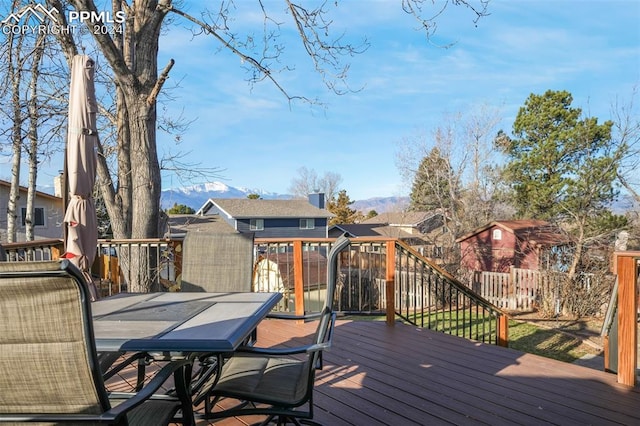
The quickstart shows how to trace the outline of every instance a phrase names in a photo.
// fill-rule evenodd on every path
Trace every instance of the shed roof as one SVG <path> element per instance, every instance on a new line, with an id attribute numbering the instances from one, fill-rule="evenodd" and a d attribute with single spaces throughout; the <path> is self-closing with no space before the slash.
<path id="1" fill-rule="evenodd" d="M 455 242 L 461 242 L 487 230 L 496 227 L 500 228 L 515 235 L 518 239 L 532 242 L 542 246 L 550 246 L 570 243 L 570 238 L 557 226 L 543 220 L 529 219 L 523 220 L 514 220 L 494 221 L 463 236 L 458 238 Z"/>

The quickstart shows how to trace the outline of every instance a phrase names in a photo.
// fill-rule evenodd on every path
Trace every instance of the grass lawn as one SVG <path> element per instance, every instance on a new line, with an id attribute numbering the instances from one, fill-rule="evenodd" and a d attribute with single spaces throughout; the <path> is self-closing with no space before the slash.
<path id="1" fill-rule="evenodd" d="M 599 354 L 600 351 L 592 345 L 585 344 L 581 338 L 571 332 L 571 328 L 566 331 L 556 328 L 551 328 L 541 327 L 528 322 L 509 320 L 509 347 L 525 352 L 543 356 L 567 362 L 572 362 L 588 354 Z"/>

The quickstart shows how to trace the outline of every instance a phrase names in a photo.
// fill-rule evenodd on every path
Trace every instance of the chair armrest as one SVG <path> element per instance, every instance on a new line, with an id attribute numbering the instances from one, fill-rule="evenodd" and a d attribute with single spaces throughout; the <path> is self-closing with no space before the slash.
<path id="1" fill-rule="evenodd" d="M 316 351 L 329 349 L 331 345 L 329 342 L 322 343 L 302 346 L 295 347 L 277 348 L 247 347 L 238 348 L 237 352 L 242 353 L 248 353 L 266 355 L 291 355 L 295 354 L 308 353 Z"/>
<path id="2" fill-rule="evenodd" d="M 321 316 L 321 312 L 313 313 L 308 313 L 301 315 L 297 315 L 288 313 L 276 312 L 272 312 L 267 314 L 266 318 L 274 319 L 293 320 L 307 320 L 316 319 Z"/>
<path id="3" fill-rule="evenodd" d="M 335 312 L 331 314 L 327 330 L 327 335 L 325 341 L 308 345 L 293 347 L 282 347 L 270 348 L 251 346 L 242 346 L 237 349 L 236 352 L 249 353 L 265 355 L 290 355 L 295 354 L 308 353 L 325 350 L 329 350 L 332 345 L 334 326 L 335 328 L 336 314 Z"/>
<path id="4" fill-rule="evenodd" d="M 173 361 L 164 366 L 141 390 L 136 393 L 124 393 L 112 392 L 109 396 L 121 396 L 129 399 L 112 408 L 108 411 L 103 413 L 102 417 L 111 418 L 115 419 L 151 398 L 154 394 L 166 381 L 174 372 L 190 363 L 192 361 L 186 360 Z"/>

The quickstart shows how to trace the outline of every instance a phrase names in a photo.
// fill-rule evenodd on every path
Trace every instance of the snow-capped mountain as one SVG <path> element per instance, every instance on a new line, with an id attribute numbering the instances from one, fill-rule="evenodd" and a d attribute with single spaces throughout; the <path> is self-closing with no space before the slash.
<path id="1" fill-rule="evenodd" d="M 250 194 L 257 194 L 264 199 L 290 199 L 293 197 L 288 194 L 280 194 L 253 188 L 233 187 L 217 181 L 192 186 L 163 190 L 161 194 L 161 207 L 164 209 L 170 208 L 175 204 L 180 204 L 185 205 L 197 210 L 210 198 L 246 198 Z"/>
<path id="2" fill-rule="evenodd" d="M 246 198 L 250 194 L 257 194 L 264 199 L 291 199 L 294 197 L 289 194 L 280 194 L 255 188 L 234 187 L 218 181 L 185 187 L 163 190 L 161 197 L 161 208 L 166 209 L 170 208 L 175 204 L 181 204 L 192 208 L 197 211 L 209 198 Z M 382 213 L 390 211 L 399 211 L 407 205 L 408 201 L 408 197 L 378 197 L 370 199 L 355 201 L 351 207 L 365 214 L 374 209 L 378 213 Z"/>

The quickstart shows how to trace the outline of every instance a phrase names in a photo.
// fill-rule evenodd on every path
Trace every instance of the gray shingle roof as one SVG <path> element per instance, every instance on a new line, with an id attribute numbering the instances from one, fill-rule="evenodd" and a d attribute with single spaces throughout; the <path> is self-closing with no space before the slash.
<path id="1" fill-rule="evenodd" d="M 191 231 L 203 231 L 223 233 L 236 233 L 237 231 L 230 225 L 219 217 L 217 216 L 206 216 L 181 214 L 183 215 L 169 215 L 167 224 L 168 228 L 167 233 L 168 235 L 182 234 Z"/>
<path id="2" fill-rule="evenodd" d="M 429 219 L 439 213 L 429 212 L 385 212 L 363 221 L 364 224 L 375 224 L 400 225 L 408 225 L 415 226 Z"/>
<path id="3" fill-rule="evenodd" d="M 250 199 L 210 199 L 209 202 L 216 205 L 220 209 L 235 219 L 258 218 L 329 218 L 334 216 L 328 210 L 315 207 L 306 200 L 266 200 L 258 199 L 254 200 Z"/>

